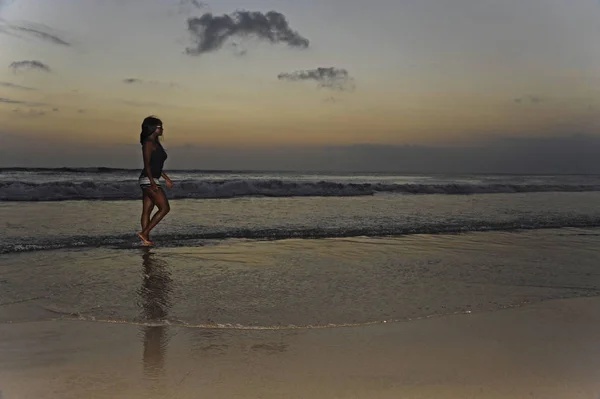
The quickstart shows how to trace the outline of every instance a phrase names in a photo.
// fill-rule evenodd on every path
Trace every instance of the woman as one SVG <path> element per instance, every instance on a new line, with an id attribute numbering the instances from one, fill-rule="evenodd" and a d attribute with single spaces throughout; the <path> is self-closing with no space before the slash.
<path id="1" fill-rule="evenodd" d="M 144 167 L 141 172 L 139 179 L 139 184 L 142 190 L 143 196 L 143 208 L 141 218 L 142 231 L 137 234 L 146 246 L 154 245 L 150 240 L 150 232 L 163 218 L 170 210 L 169 203 L 165 193 L 161 187 L 160 182 L 161 177 L 165 179 L 167 188 L 171 189 L 174 186 L 171 180 L 163 170 L 164 163 L 167 158 L 166 152 L 159 141 L 159 137 L 163 135 L 163 125 L 161 120 L 153 116 L 146 117 L 142 124 L 142 130 L 140 134 L 140 142 L 142 146 L 143 159 Z M 153 207 L 157 205 L 158 211 L 150 218 Z"/>

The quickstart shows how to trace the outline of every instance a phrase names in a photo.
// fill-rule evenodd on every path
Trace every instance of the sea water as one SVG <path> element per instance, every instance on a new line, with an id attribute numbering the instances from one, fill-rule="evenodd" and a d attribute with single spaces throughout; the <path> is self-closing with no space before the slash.
<path id="1" fill-rule="evenodd" d="M 398 321 L 447 314 L 493 310 L 547 299 L 597 295 L 600 291 L 600 206 L 600 178 L 593 176 L 425 175 L 172 171 L 175 188 L 167 191 L 172 211 L 151 234 L 155 248 L 142 248 L 135 233 L 140 230 L 141 194 L 136 182 L 139 171 L 97 168 L 85 169 L 11 169 L 0 170 L 0 322 L 65 319 L 146 324 L 174 324 L 210 328 L 317 328 Z"/>

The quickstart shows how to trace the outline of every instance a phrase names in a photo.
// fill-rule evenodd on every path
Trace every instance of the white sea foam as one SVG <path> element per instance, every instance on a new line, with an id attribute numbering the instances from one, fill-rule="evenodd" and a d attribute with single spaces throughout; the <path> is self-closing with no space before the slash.
<path id="1" fill-rule="evenodd" d="M 360 196 L 380 194 L 445 195 L 461 195 L 495 193 L 556 192 L 581 192 L 600 191 L 600 184 L 508 184 L 504 183 L 480 184 L 451 183 L 429 184 L 358 183 L 327 181 L 303 181 L 267 179 L 232 179 L 230 180 L 189 180 L 179 181 L 172 191 L 169 191 L 169 197 L 175 199 L 210 199 L 255 196 L 278 197 L 309 196 L 325 197 L 330 196 Z M 139 186 L 133 180 L 122 180 L 118 181 L 64 181 L 38 182 L 8 181 L 0 182 L 0 201 L 50 201 L 73 200 L 138 200 L 141 195 Z"/>

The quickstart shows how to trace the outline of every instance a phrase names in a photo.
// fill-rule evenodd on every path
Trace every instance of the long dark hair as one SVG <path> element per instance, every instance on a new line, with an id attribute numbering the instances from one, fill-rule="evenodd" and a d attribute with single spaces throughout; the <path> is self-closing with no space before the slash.
<path id="1" fill-rule="evenodd" d="M 158 126 L 162 126 L 162 121 L 155 116 L 147 116 L 143 121 L 141 127 L 142 129 L 140 135 L 140 143 L 143 144 L 147 140 L 149 136 L 153 134 Z M 159 141 L 158 137 L 156 137 L 157 144 Z"/>

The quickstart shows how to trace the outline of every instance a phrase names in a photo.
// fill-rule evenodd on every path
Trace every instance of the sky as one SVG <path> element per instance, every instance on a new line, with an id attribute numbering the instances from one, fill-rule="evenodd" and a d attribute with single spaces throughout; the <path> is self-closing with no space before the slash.
<path id="1" fill-rule="evenodd" d="M 140 167 L 139 135 L 141 122 L 147 115 L 158 115 L 165 125 L 163 142 L 170 156 L 166 167 L 220 169 L 391 170 L 597 173 L 600 169 L 594 161 L 600 153 L 600 2 L 596 0 L 318 0 L 221 0 L 217 2 L 191 0 L 0 0 L 0 166 L 87 166 Z"/>

